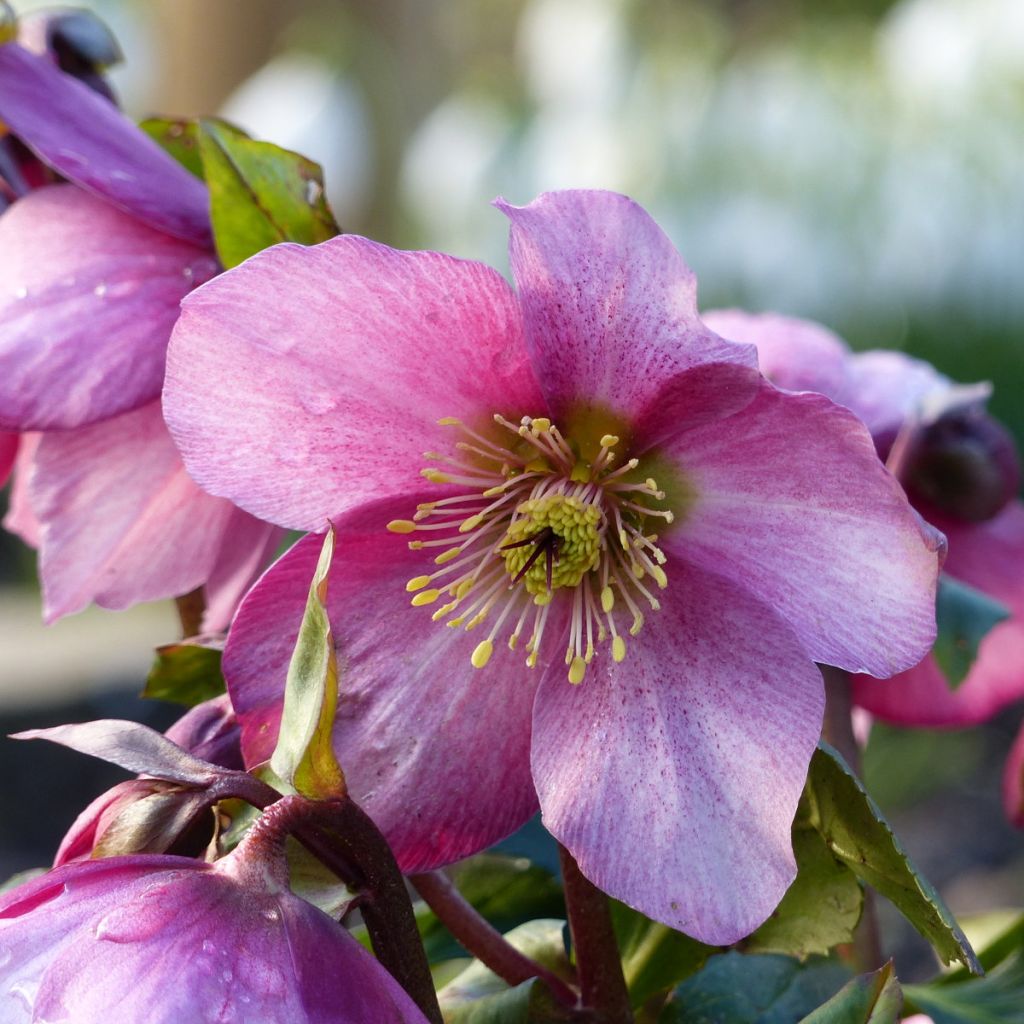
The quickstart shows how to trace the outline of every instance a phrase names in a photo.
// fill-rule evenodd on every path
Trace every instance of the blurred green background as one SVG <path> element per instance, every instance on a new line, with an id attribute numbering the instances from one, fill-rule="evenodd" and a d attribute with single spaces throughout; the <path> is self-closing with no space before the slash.
<path id="1" fill-rule="evenodd" d="M 702 307 L 734 305 L 812 317 L 837 330 L 855 346 L 904 348 L 964 382 L 990 378 L 996 386 L 991 408 L 1024 441 L 1024 2 L 1006 0 L 318 0 L 98 0 L 90 5 L 113 27 L 127 56 L 112 78 L 131 115 L 221 113 L 250 131 L 318 159 L 343 227 L 397 246 L 436 248 L 506 266 L 504 219 L 486 204 L 498 194 L 520 203 L 549 188 L 595 186 L 628 192 L 654 213 L 698 275 Z M 909 848 L 960 911 L 1024 904 L 1021 843 L 1001 817 L 997 785 L 1003 753 L 1021 715 L 1016 708 L 985 729 L 957 735 L 877 733 L 867 766 L 870 783 L 905 834 Z M 45 632 L 29 624 L 36 598 L 23 593 L 4 643 L 48 653 L 54 693 L 98 686 L 138 687 L 142 670 L 135 663 L 91 662 L 64 650 L 71 628 L 96 639 L 96 657 L 134 644 L 143 665 L 149 644 L 175 628 L 166 610 L 130 620 L 101 613 Z M 39 674 L 26 659 L 5 658 L 0 692 L 31 694 Z M 4 577 L 27 579 L 31 563 L 8 542 Z M 11 765 L 23 754 L 3 745 Z"/>

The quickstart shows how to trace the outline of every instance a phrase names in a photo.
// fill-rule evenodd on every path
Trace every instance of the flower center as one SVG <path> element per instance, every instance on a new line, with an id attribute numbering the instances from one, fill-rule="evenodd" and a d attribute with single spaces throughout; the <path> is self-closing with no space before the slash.
<path id="1" fill-rule="evenodd" d="M 426 452 L 426 457 L 440 464 L 421 471 L 432 483 L 461 485 L 470 491 L 420 505 L 412 519 L 389 522 L 391 532 L 420 535 L 408 544 L 413 549 L 444 548 L 434 558 L 435 570 L 408 581 L 414 607 L 448 599 L 432 613 L 435 621 L 446 619 L 449 627 L 473 630 L 490 618 L 490 634 L 473 650 L 472 665 L 483 669 L 493 654 L 495 640 L 503 633 L 513 651 L 528 629 L 526 665 L 536 666 L 554 597 L 562 590 L 571 603 L 569 636 L 565 657 L 570 682 L 579 683 L 601 644 L 608 644 L 614 661 L 622 661 L 626 653 L 625 631 L 635 637 L 644 623 L 643 604 L 656 611 L 660 607 L 647 582 L 666 588 L 665 559 L 648 522 L 673 522 L 673 513 L 654 504 L 666 498 L 653 479 L 637 480 L 639 461 L 634 458 L 617 465 L 618 437 L 601 436 L 597 455 L 589 462 L 580 458 L 579 451 L 547 418 L 525 418 L 517 425 L 498 415 L 493 418 L 503 434 L 497 442 L 453 418 L 439 421 L 464 433 L 452 456 Z"/>

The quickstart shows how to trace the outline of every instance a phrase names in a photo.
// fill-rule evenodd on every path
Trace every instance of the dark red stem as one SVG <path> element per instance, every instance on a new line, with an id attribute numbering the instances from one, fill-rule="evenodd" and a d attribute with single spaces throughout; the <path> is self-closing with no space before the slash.
<path id="1" fill-rule="evenodd" d="M 578 1003 L 577 995 L 568 984 L 547 968 L 526 956 L 510 944 L 461 894 L 444 872 L 436 871 L 410 876 L 410 880 L 420 895 L 442 923 L 462 946 L 512 987 L 532 978 L 539 978 L 545 983 L 559 1002 L 572 1008 Z"/>
<path id="2" fill-rule="evenodd" d="M 572 855 L 559 843 L 559 851 L 567 909 L 583 1006 L 595 1011 L 602 1024 L 633 1024 L 634 1020 L 622 968 L 621 958 L 612 922 L 608 897 L 584 877 Z"/>

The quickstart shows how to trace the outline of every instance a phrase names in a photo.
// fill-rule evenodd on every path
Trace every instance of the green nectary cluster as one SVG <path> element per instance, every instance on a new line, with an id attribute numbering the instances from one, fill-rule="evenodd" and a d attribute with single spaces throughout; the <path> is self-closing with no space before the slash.
<path id="1" fill-rule="evenodd" d="M 536 551 L 536 545 L 521 543 L 536 539 L 537 544 L 552 544 L 554 549 L 551 576 L 551 589 L 577 586 L 585 574 L 597 566 L 601 549 L 600 527 L 602 515 L 600 508 L 575 496 L 558 493 L 524 501 L 517 508 L 517 515 L 506 532 L 501 551 L 508 573 L 516 579 Z M 528 592 L 536 596 L 548 595 L 547 558 L 536 557 L 523 576 L 523 582 Z"/>

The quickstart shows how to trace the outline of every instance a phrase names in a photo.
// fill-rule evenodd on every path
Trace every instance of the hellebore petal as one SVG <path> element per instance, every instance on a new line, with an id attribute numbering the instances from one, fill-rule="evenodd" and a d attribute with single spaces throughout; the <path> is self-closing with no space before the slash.
<path id="1" fill-rule="evenodd" d="M 337 923 L 269 878 L 263 882 L 254 866 L 239 863 L 240 850 L 214 865 L 172 856 L 116 857 L 67 865 L 0 895 L 0 940 L 7 956 L 0 970 L 0 1016 L 7 1024 L 72 1018 L 77 1024 L 105 1024 L 111 1020 L 174 1024 L 186 1020 L 251 1020 L 266 1024 L 423 1024 L 424 1018 L 384 969 Z"/>
<path id="2" fill-rule="evenodd" d="M 728 944 L 752 932 L 773 910 L 797 873 L 789 834 L 809 762 L 819 736 L 824 700 L 821 678 L 788 623 L 738 585 L 712 573 L 672 561 L 672 582 L 658 616 L 646 626 L 643 641 L 632 643 L 624 663 L 597 662 L 580 686 L 569 686 L 559 665 L 547 671 L 536 699 L 532 761 L 545 825 L 575 856 L 583 873 L 609 894 L 707 943 Z"/>
<path id="3" fill-rule="evenodd" d="M 18 445 L 19 439 L 18 434 L 0 432 L 0 486 L 4 485 L 9 478 L 14 467 L 18 451 Z"/>
<path id="4" fill-rule="evenodd" d="M 0 46 L 0 120 L 45 163 L 83 189 L 93 193 L 151 227 L 208 249 L 212 246 L 206 186 L 180 166 L 115 107 L 84 84 L 59 70 L 46 58 L 35 55 L 14 43 Z"/>
<path id="5" fill-rule="evenodd" d="M 765 383 L 758 398 L 736 416 L 684 432 L 664 444 L 662 455 L 680 468 L 697 495 L 690 509 L 662 542 L 666 552 L 735 581 L 774 609 L 792 625 L 811 659 L 847 669 L 887 677 L 920 661 L 935 639 L 934 600 L 942 542 L 911 510 L 900 487 L 880 463 L 865 428 L 849 411 L 816 394 L 787 394 Z"/>
<path id="6" fill-rule="evenodd" d="M 538 415 L 544 406 L 526 357 L 516 299 L 502 277 L 484 265 L 429 252 L 400 252 L 355 236 L 340 236 L 310 248 L 284 243 L 260 253 L 189 297 L 171 339 L 164 404 L 167 421 L 192 475 L 207 491 L 227 497 L 254 514 L 290 528 L 323 531 L 330 517 L 382 494 L 409 492 L 417 487 L 423 449 L 444 436 L 436 420 L 452 415 L 489 424 L 493 413 Z"/>
<path id="7" fill-rule="evenodd" d="M 5 255 L 0 267 L 0 429 L 27 430 L 76 427 L 129 410 L 158 397 L 163 380 L 166 345 L 184 295 L 217 272 L 215 260 L 200 248 L 152 229 L 71 185 L 53 185 L 35 191 L 21 199 L 0 217 L 0 247 Z"/>
<path id="8" fill-rule="evenodd" d="M 945 568 L 951 576 L 983 591 L 1009 608 L 1012 617 L 992 628 L 979 645 L 978 655 L 965 680 L 953 691 L 933 657 L 890 680 L 879 681 L 859 676 L 854 681 L 854 700 L 878 717 L 895 724 L 928 727 L 962 727 L 983 722 L 1008 704 L 1024 698 L 1024 548 L 1024 504 L 1018 501 L 1006 507 L 998 516 L 984 523 L 940 522 L 949 540 L 949 554 Z"/>
<path id="9" fill-rule="evenodd" d="M 756 345 L 760 371 L 777 386 L 790 391 L 815 391 L 834 398 L 843 388 L 846 380 L 849 351 L 844 343 L 837 335 L 815 322 L 771 313 L 753 314 L 737 309 L 722 309 L 703 312 L 701 317 L 707 327 L 729 340 Z"/>
<path id="10" fill-rule="evenodd" d="M 1005 814 L 1012 824 L 1019 828 L 1024 828 L 1024 728 L 1022 728 L 1016 737 L 1005 766 L 1002 791 Z"/>
<path id="11" fill-rule="evenodd" d="M 539 673 L 527 673 L 520 656 L 505 652 L 494 657 L 486 677 L 471 666 L 470 655 L 479 638 L 432 621 L 427 608 L 410 607 L 405 582 L 422 571 L 422 560 L 380 527 L 397 513 L 415 507 L 416 496 L 361 508 L 335 520 L 337 557 L 328 579 L 327 605 L 338 654 L 339 694 L 334 746 L 352 795 L 385 834 L 404 872 L 429 870 L 487 847 L 520 826 L 537 810 L 536 797 L 529 773 L 530 716 Z M 243 602 L 233 624 L 224 654 L 223 671 L 241 725 L 246 762 L 252 766 L 271 756 L 280 719 L 284 681 L 322 541 L 312 535 L 301 541 L 268 571 Z"/>
<path id="12" fill-rule="evenodd" d="M 35 548 L 39 546 L 41 527 L 32 510 L 29 498 L 28 487 L 36 450 L 42 435 L 37 433 L 27 433 L 20 436 L 14 463 L 12 483 L 8 495 L 8 509 L 3 521 L 4 528 L 19 537 L 29 546 Z"/>
<path id="13" fill-rule="evenodd" d="M 229 503 L 202 492 L 188 476 L 161 417 L 159 401 L 129 413 L 79 430 L 43 434 L 34 458 L 28 486 L 32 510 L 41 525 L 40 568 L 44 599 L 44 617 L 48 622 L 80 610 L 92 601 L 105 608 L 122 609 L 138 602 L 185 594 L 205 583 L 218 564 L 230 531 L 239 531 L 240 513 Z M 260 551 L 259 530 L 249 523 L 244 530 Z M 274 528 L 261 523 L 262 530 L 272 534 Z"/>
<path id="14" fill-rule="evenodd" d="M 592 410 L 611 411 L 628 423 L 646 409 L 665 381 L 690 368 L 709 362 L 731 362 L 757 367 L 754 347 L 723 340 L 703 325 L 697 313 L 695 276 L 657 224 L 640 206 L 623 195 L 599 191 L 546 192 L 527 206 L 515 207 L 499 199 L 494 203 L 511 220 L 510 259 L 524 320 L 530 354 L 553 416 L 564 425 Z"/>

